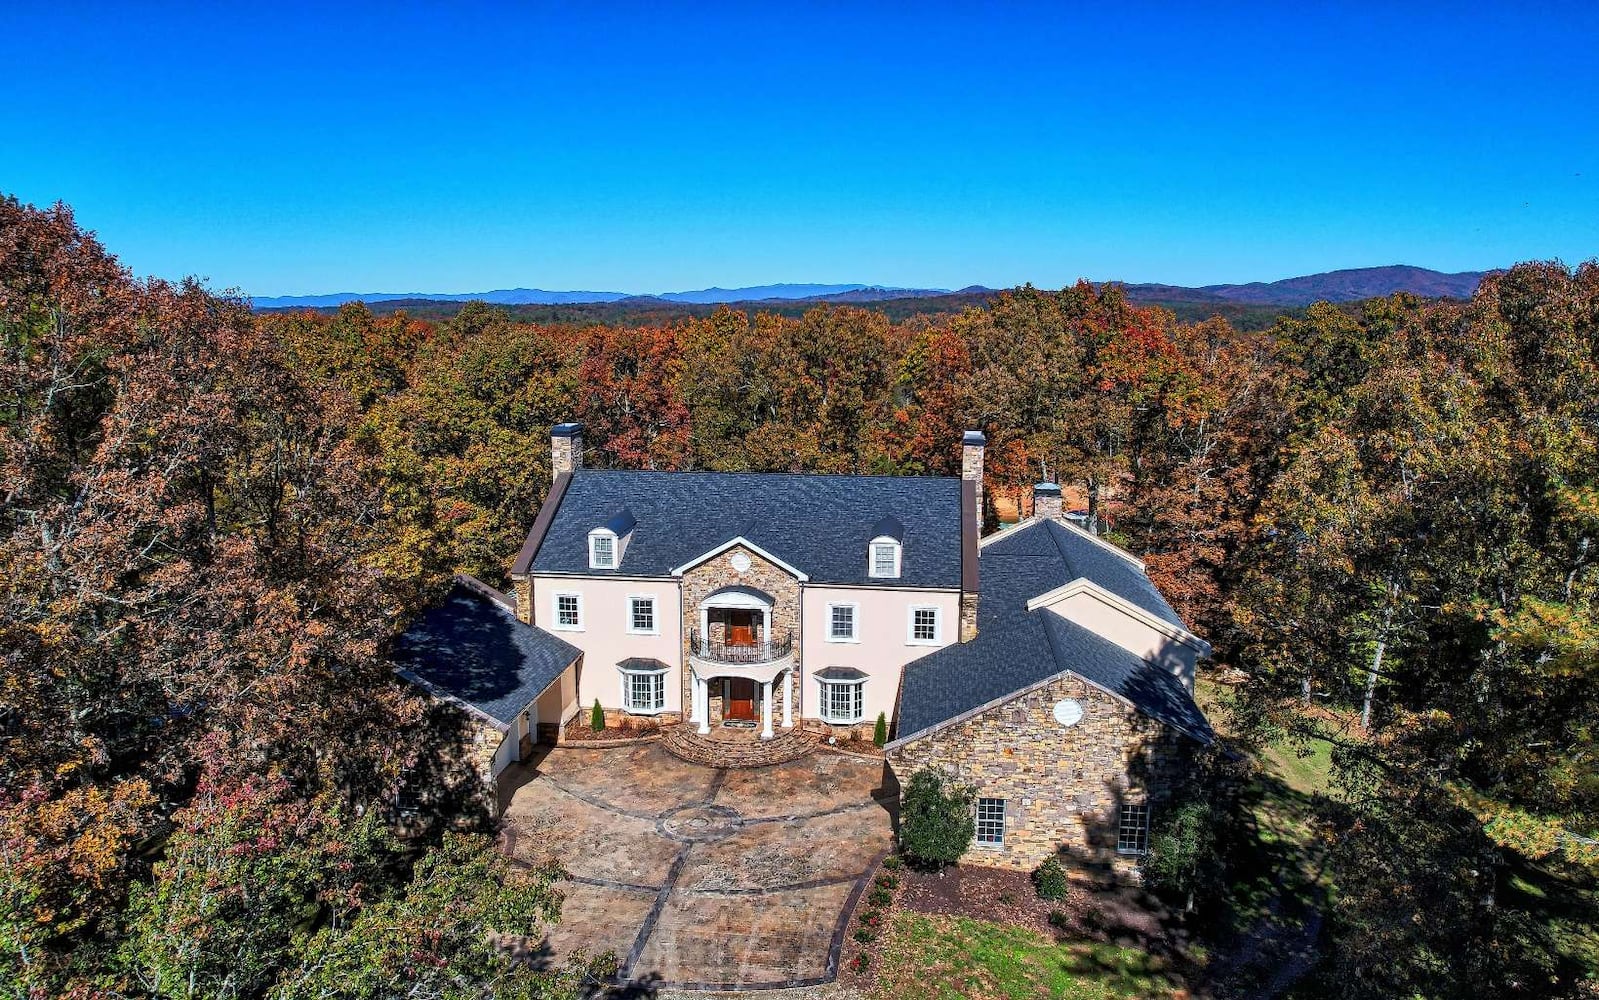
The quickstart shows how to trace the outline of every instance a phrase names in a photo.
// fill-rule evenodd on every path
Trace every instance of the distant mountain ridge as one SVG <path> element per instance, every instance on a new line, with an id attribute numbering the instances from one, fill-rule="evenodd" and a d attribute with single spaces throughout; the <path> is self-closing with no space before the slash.
<path id="1" fill-rule="evenodd" d="M 698 304 L 807 301 L 857 303 L 976 294 L 994 291 L 978 284 L 955 291 L 931 288 L 900 288 L 861 284 L 781 283 L 728 289 L 720 287 L 650 295 L 604 291 L 552 291 L 528 287 L 472 293 L 335 293 L 320 295 L 258 297 L 253 300 L 256 309 L 327 308 L 358 300 L 373 303 L 398 300 L 448 302 L 484 301 L 495 304 L 669 303 Z M 1154 283 L 1099 282 L 1095 284 L 1120 284 L 1135 302 L 1225 303 L 1299 308 L 1317 301 L 1346 302 L 1403 292 L 1436 298 L 1469 298 L 1488 271 L 1446 273 L 1407 264 L 1339 270 L 1272 281 L 1192 287 Z"/>

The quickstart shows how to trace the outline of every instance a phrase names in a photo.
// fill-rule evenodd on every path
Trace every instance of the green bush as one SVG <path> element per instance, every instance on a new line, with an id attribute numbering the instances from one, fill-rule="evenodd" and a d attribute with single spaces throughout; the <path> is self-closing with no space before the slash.
<path id="1" fill-rule="evenodd" d="M 1185 910 L 1191 911 L 1198 900 L 1222 884 L 1220 853 L 1218 849 L 1218 815 L 1205 801 L 1193 800 L 1170 809 L 1152 831 L 1148 851 L 1141 865 L 1146 882 L 1156 891 L 1169 897 L 1184 900 Z"/>
<path id="2" fill-rule="evenodd" d="M 892 871 L 897 871 L 901 869 L 904 864 L 898 855 L 891 854 L 885 857 L 882 862 L 882 867 L 887 870 Z"/>
<path id="3" fill-rule="evenodd" d="M 602 732 L 605 728 L 605 724 L 604 713 L 600 702 L 597 697 L 592 708 L 590 721 L 591 729 L 595 732 Z"/>
<path id="4" fill-rule="evenodd" d="M 939 867 L 954 863 L 969 849 L 974 837 L 973 792 L 968 788 L 948 782 L 937 771 L 921 770 L 912 775 L 903 794 L 901 822 L 901 848 L 907 856 L 926 866 Z"/>
<path id="5" fill-rule="evenodd" d="M 866 896 L 868 904 L 874 907 L 885 907 L 892 902 L 893 897 L 891 892 L 887 889 L 880 887 L 874 887 Z"/>
<path id="6" fill-rule="evenodd" d="M 880 712 L 875 724 L 873 738 L 873 742 L 877 747 L 882 748 L 887 742 L 888 727 L 885 713 Z"/>
<path id="7" fill-rule="evenodd" d="M 1051 857 L 1032 873 L 1032 880 L 1037 894 L 1041 899 L 1055 901 L 1065 899 L 1068 891 L 1068 881 L 1066 872 L 1057 857 Z"/>

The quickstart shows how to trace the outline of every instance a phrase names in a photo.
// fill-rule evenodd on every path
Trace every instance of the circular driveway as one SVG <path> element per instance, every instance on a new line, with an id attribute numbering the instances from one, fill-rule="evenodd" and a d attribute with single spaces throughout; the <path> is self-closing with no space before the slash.
<path id="1" fill-rule="evenodd" d="M 651 743 L 609 749 L 555 748 L 529 766 L 516 766 L 501 776 L 502 787 L 514 787 L 502 826 L 502 846 L 515 860 L 534 863 L 555 859 L 568 871 L 562 915 L 539 950 L 557 962 L 577 949 L 618 954 L 624 982 L 691 989 L 745 989 L 812 985 L 834 979 L 847 916 L 877 863 L 890 847 L 892 829 L 882 764 L 822 751 L 789 763 L 748 770 L 718 770 L 685 763 Z"/>

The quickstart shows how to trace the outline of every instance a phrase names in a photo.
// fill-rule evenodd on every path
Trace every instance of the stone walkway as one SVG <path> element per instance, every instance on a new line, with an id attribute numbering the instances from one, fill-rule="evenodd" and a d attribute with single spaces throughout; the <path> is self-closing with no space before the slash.
<path id="1" fill-rule="evenodd" d="M 515 859 L 532 863 L 554 858 L 569 872 L 561 921 L 544 942 L 526 942 L 530 950 L 558 960 L 580 948 L 591 954 L 610 949 L 620 957 L 624 981 L 654 988 L 709 990 L 771 989 L 817 985 L 835 979 L 846 920 L 876 863 L 891 845 L 891 820 L 882 791 L 883 765 L 824 752 L 768 767 L 739 770 L 711 769 L 681 761 L 654 743 L 611 749 L 559 748 L 502 776 L 502 785 L 514 787 L 502 826 L 502 848 Z"/>

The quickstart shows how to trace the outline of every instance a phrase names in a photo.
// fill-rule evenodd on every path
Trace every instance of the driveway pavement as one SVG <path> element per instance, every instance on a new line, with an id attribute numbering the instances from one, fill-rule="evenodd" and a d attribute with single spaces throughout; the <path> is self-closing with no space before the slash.
<path id="1" fill-rule="evenodd" d="M 834 979 L 845 923 L 866 880 L 890 845 L 891 821 L 882 787 L 883 765 L 822 751 L 796 761 L 751 770 L 717 770 L 689 764 L 649 743 L 610 749 L 558 748 L 501 776 L 502 787 L 514 788 L 504 819 L 501 845 L 515 859 L 534 863 L 554 857 L 569 871 L 561 920 L 541 947 L 557 961 L 579 948 L 591 954 L 611 949 L 620 957 L 624 981 L 657 987 L 720 990 L 808 986 Z"/>

